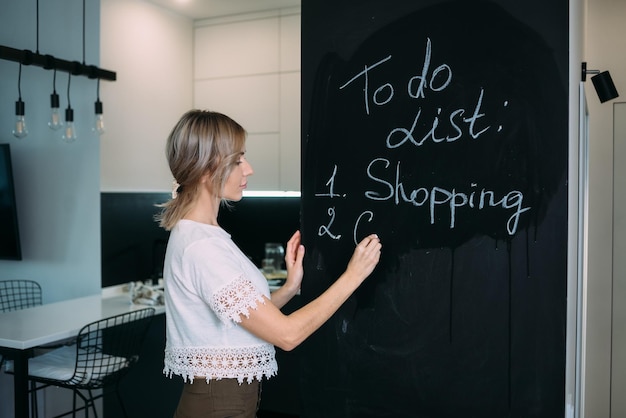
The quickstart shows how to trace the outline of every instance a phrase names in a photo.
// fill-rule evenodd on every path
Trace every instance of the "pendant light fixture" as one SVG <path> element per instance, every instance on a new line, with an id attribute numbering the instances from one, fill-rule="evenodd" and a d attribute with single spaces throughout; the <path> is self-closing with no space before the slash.
<path id="1" fill-rule="evenodd" d="M 77 137 L 74 122 L 74 112 L 71 106 L 70 95 L 71 73 L 68 73 L 67 97 L 68 105 L 65 111 L 65 126 L 63 138 L 65 142 L 71 143 L 75 141 Z"/>
<path id="2" fill-rule="evenodd" d="M 36 52 L 26 49 L 20 50 L 0 44 L 0 60 L 6 60 L 19 63 L 18 92 L 18 99 L 15 103 L 15 124 L 12 132 L 15 137 L 22 138 L 28 134 L 25 116 L 25 104 L 21 96 L 21 75 L 22 65 L 38 67 L 54 71 L 53 80 L 53 91 L 50 97 L 50 112 L 48 124 L 50 129 L 57 130 L 64 126 L 61 116 L 59 96 L 56 91 L 56 70 L 69 73 L 67 90 L 68 105 L 65 111 L 65 127 L 62 137 L 67 142 L 74 142 L 77 137 L 74 121 L 74 111 L 70 104 L 70 82 L 71 76 L 84 76 L 98 81 L 98 96 L 95 104 L 95 114 L 94 131 L 100 135 L 104 132 L 103 107 L 99 97 L 99 80 L 116 81 L 116 73 L 93 65 L 88 65 L 85 60 L 86 54 L 86 45 L 85 41 L 86 33 L 86 0 L 82 0 L 82 62 L 66 60 L 49 55 L 40 53 L 39 48 L 39 0 L 36 0 Z"/>
<path id="3" fill-rule="evenodd" d="M 50 114 L 50 119 L 48 123 L 49 128 L 53 130 L 57 130 L 61 128 L 63 124 L 60 113 L 60 103 L 59 96 L 56 91 L 56 69 L 54 69 L 53 78 L 53 92 L 50 96 L 51 109 Z"/>
<path id="4" fill-rule="evenodd" d="M 20 62 L 19 66 L 18 81 L 18 100 L 15 104 L 15 116 L 16 114 L 15 125 L 12 134 L 16 137 L 21 139 L 27 136 L 28 132 L 25 117 L 25 104 L 22 100 L 21 93 L 21 79 L 22 65 Z"/>
<path id="5" fill-rule="evenodd" d="M 95 120 L 93 129 L 98 135 L 102 135 L 105 131 L 104 121 L 103 114 L 103 105 L 99 97 L 99 93 L 100 81 L 98 78 L 97 83 L 97 98 L 94 104 L 95 110 Z"/>

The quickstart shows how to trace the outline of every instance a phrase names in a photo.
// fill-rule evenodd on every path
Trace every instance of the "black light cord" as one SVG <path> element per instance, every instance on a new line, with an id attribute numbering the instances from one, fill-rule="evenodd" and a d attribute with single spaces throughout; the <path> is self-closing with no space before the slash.
<path id="1" fill-rule="evenodd" d="M 53 94 L 56 94 L 56 72 L 57 72 L 56 68 L 54 69 L 53 70 Z"/>
<path id="2" fill-rule="evenodd" d="M 37 0 L 36 5 L 36 51 L 38 55 L 39 53 L 39 0 Z"/>
<path id="3" fill-rule="evenodd" d="M 71 108 L 70 95 L 71 74 L 72 73 L 68 73 L 68 78 L 67 91 L 68 109 L 70 109 Z"/>
<path id="4" fill-rule="evenodd" d="M 18 79 L 18 91 L 19 101 L 21 101 L 22 100 L 21 95 L 21 77 L 22 69 L 22 65 L 20 62 L 19 66 Z"/>
<path id="5" fill-rule="evenodd" d="M 86 40 L 85 33 L 85 0 L 83 0 L 83 26 L 82 31 L 83 43 L 82 47 L 83 51 L 83 64 L 85 64 L 85 38 Z"/>

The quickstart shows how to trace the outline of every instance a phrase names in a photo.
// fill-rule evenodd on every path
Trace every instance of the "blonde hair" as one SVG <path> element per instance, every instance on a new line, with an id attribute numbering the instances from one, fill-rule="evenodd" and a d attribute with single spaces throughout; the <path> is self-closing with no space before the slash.
<path id="1" fill-rule="evenodd" d="M 208 184 L 213 194 L 219 196 L 224 185 L 233 168 L 237 163 L 245 146 L 246 132 L 243 127 L 226 115 L 216 112 L 201 110 L 192 110 L 185 113 L 171 131 L 167 140 L 166 155 L 171 172 L 175 180 L 179 185 L 175 198 L 159 206 L 164 209 L 154 217 L 160 226 L 169 231 L 173 228 L 176 223 L 186 215 L 197 198 L 201 178 L 205 175 L 209 175 Z"/>

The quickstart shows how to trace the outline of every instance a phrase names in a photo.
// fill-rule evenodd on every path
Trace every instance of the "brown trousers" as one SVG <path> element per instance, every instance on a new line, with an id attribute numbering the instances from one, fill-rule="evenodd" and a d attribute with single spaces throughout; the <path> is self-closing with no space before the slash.
<path id="1" fill-rule="evenodd" d="M 193 383 L 185 383 L 174 418 L 255 418 L 260 400 L 261 382 L 256 379 L 252 382 L 239 384 L 237 379 L 231 379 L 211 380 L 207 383 L 204 377 L 194 379 Z"/>

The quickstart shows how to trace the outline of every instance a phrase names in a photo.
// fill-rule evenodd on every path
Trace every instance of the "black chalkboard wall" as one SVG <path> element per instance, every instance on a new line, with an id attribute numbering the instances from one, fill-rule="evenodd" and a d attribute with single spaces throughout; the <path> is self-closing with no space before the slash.
<path id="1" fill-rule="evenodd" d="M 383 244 L 383 259 L 373 274 L 340 311 L 303 345 L 301 385 L 302 417 L 563 417 L 565 413 L 565 339 L 566 319 L 568 100 L 568 0 L 486 1 L 302 0 L 303 177 L 302 226 L 307 252 L 302 296 L 305 303 L 318 295 L 342 273 L 357 241 L 369 233 L 378 232 Z"/>

